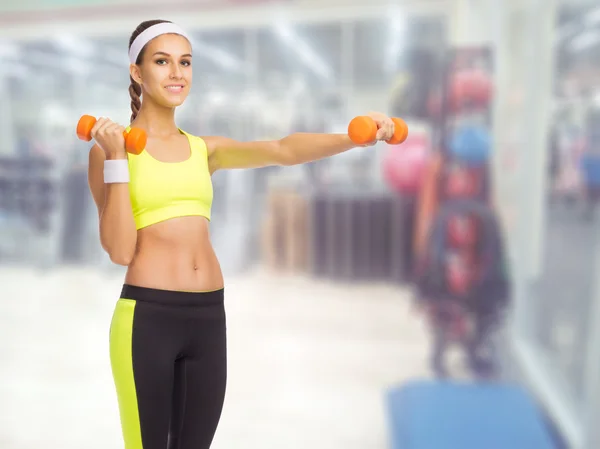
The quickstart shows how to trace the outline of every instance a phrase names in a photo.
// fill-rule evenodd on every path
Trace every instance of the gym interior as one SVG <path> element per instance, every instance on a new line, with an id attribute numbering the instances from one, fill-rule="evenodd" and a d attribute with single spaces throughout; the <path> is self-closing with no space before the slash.
<path id="1" fill-rule="evenodd" d="M 174 3 L 134 0 L 59 0 L 48 2 L 3 2 L 0 6 L 0 332 L 0 448 L 104 449 L 122 447 L 118 410 L 110 368 L 107 331 L 123 280 L 124 267 L 113 265 L 99 244 L 97 212 L 87 186 L 88 143 L 77 139 L 75 127 L 83 113 L 129 124 L 127 43 L 134 28 L 143 20 L 162 18 L 176 22 L 194 36 L 195 80 L 191 95 L 177 113 L 178 126 L 194 135 L 221 135 L 241 140 L 279 139 L 293 132 L 346 132 L 351 118 L 377 110 L 406 121 L 410 136 L 399 146 L 383 142 L 310 164 L 215 173 L 211 237 L 225 274 L 230 376 L 225 406 L 213 448 L 307 449 L 598 449 L 600 438 L 596 417 L 600 411 L 600 254 L 597 206 L 600 190 L 600 10 L 592 0 L 377 0 L 179 1 Z M 451 238 L 467 242 L 477 233 L 468 219 L 443 222 L 444 199 L 469 195 L 488 222 L 507 286 L 499 296 L 485 287 L 474 297 L 498 323 L 489 334 L 492 369 L 484 370 L 466 347 L 450 338 L 474 320 L 469 312 L 445 309 L 431 298 L 431 253 L 450 261 L 441 287 L 469 293 L 471 265 L 437 247 L 424 223 L 447 223 Z"/>

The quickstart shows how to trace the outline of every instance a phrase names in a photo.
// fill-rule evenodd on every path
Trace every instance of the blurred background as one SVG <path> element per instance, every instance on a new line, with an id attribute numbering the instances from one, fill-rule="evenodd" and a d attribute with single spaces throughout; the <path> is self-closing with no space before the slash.
<path id="1" fill-rule="evenodd" d="M 592 0 L 371 0 L 229 0 L 209 1 L 73 0 L 2 2 L 0 6 L 0 439 L 0 449 L 123 447 L 108 354 L 108 328 L 125 269 L 113 266 L 99 245 L 97 212 L 87 186 L 88 143 L 76 139 L 75 127 L 80 115 L 106 116 L 128 125 L 130 110 L 127 46 L 130 34 L 141 21 L 160 18 L 177 22 L 194 36 L 194 86 L 190 97 L 177 113 L 179 127 L 195 135 L 218 134 L 242 140 L 277 139 L 294 132 L 345 132 L 352 117 L 376 110 L 406 120 L 410 138 L 399 147 L 383 143 L 303 166 L 220 172 L 213 177 L 215 196 L 211 226 L 213 242 L 226 276 L 230 371 L 226 404 L 213 447 L 349 449 L 491 449 L 599 448 L 600 372 L 600 305 L 597 201 L 600 197 L 600 6 Z M 467 263 L 436 240 L 446 224 L 453 240 L 476 241 L 488 259 Z M 460 197 L 470 200 L 469 213 L 489 218 L 478 235 L 467 221 L 450 223 L 440 211 L 455 211 Z M 488 284 L 470 285 L 491 259 L 504 268 L 494 272 L 505 288 L 498 296 Z M 495 341 L 484 370 L 467 341 Z M 437 256 L 451 264 L 437 291 L 430 289 L 438 275 Z M 468 322 L 472 331 L 449 332 L 450 327 Z M 484 315 L 475 304 L 491 304 Z M 485 316 L 496 323 L 490 331 Z M 444 368 L 440 354 L 448 352 Z"/>

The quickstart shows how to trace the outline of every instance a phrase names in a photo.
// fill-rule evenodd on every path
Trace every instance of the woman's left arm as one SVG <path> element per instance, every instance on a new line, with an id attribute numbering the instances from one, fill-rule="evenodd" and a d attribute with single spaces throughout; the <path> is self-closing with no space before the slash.
<path id="1" fill-rule="evenodd" d="M 209 150 L 209 163 L 212 174 L 218 169 L 256 168 L 275 165 L 284 166 L 296 165 L 314 161 L 336 155 L 356 147 L 347 134 L 330 134 L 294 133 L 279 140 L 267 141 L 241 142 L 232 139 L 221 137 L 205 137 Z M 390 139 L 394 133 L 394 124 L 391 119 L 381 113 L 372 113 L 368 115 L 375 120 L 379 129 L 375 140 L 371 145 L 377 141 Z"/>

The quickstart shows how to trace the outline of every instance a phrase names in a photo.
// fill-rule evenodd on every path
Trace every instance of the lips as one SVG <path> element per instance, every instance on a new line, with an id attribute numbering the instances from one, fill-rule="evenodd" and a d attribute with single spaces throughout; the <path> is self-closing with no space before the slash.
<path id="1" fill-rule="evenodd" d="M 179 93 L 183 91 L 184 87 L 183 85 L 179 84 L 172 84 L 174 85 L 169 85 L 164 88 L 168 89 L 166 90 L 172 93 Z"/>

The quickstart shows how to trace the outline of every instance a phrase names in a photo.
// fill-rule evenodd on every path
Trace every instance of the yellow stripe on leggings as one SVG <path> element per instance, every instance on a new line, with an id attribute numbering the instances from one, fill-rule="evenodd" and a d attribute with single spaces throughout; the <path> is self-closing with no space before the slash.
<path id="1" fill-rule="evenodd" d="M 122 431 L 126 449 L 143 449 L 139 413 L 133 367 L 132 350 L 132 344 L 133 324 L 136 302 L 128 299 L 118 299 L 115 309 L 110 329 L 110 356 L 112 371 L 116 389 L 120 413 Z"/>

